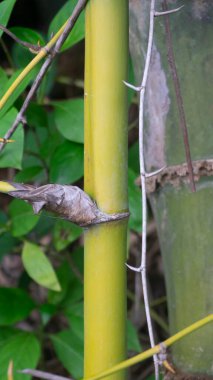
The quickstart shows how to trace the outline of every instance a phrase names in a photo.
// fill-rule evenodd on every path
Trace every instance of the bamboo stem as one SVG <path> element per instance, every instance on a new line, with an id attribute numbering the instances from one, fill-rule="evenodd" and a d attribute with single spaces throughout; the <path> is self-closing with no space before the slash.
<path id="1" fill-rule="evenodd" d="M 85 76 L 85 191 L 93 197 L 102 211 L 109 213 L 126 211 L 128 207 L 127 200 L 127 99 L 125 86 L 122 81 L 126 79 L 127 71 L 128 43 L 128 0 L 106 1 L 92 0 L 87 4 L 86 15 L 86 53 Z M 101 225 L 87 230 L 85 234 L 85 376 L 88 377 L 106 369 L 124 359 L 126 355 L 126 272 L 125 267 L 127 242 L 126 244 L 127 221 L 122 221 L 114 223 Z M 124 372 L 109 378 L 118 379 L 124 379 Z"/>

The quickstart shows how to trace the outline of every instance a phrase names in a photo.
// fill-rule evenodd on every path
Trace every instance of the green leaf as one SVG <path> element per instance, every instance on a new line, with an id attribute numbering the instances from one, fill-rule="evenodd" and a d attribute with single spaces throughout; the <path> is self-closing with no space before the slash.
<path id="1" fill-rule="evenodd" d="M 20 95 L 34 78 L 38 72 L 41 65 L 41 63 L 40 63 L 32 70 L 30 72 L 22 81 L 10 96 L 9 98 L 3 107 L 0 111 L 0 118 L 2 118 L 4 114 L 8 111 Z M 12 75 L 3 88 L 2 92 L 5 93 L 14 82 L 16 78 L 17 78 L 22 71 L 22 69 L 21 69 L 19 70 L 18 70 Z"/>
<path id="2" fill-rule="evenodd" d="M 8 80 L 8 78 L 4 70 L 0 67 L 0 97 L 2 97 L 4 93 L 4 87 L 5 87 Z"/>
<path id="3" fill-rule="evenodd" d="M 129 150 L 128 154 L 128 158 L 129 168 L 137 174 L 140 175 L 140 171 L 139 156 L 139 143 L 138 141 L 132 145 Z"/>
<path id="4" fill-rule="evenodd" d="M 130 214 L 129 227 L 134 230 L 138 232 L 141 232 L 142 226 L 142 216 L 141 195 L 141 190 L 135 185 L 135 181 L 137 177 L 137 176 L 130 168 L 128 171 L 128 180 L 129 200 Z"/>
<path id="5" fill-rule="evenodd" d="M 45 43 L 41 35 L 37 32 L 31 29 L 22 27 L 13 27 L 9 30 L 14 34 L 21 40 L 28 42 L 34 45 L 36 45 L 39 43 L 42 47 Z M 23 68 L 33 59 L 34 55 L 33 53 L 29 51 L 29 49 L 18 44 L 14 44 L 12 50 L 12 57 L 15 64 L 18 68 Z"/>
<path id="6" fill-rule="evenodd" d="M 61 291 L 61 287 L 55 272 L 52 265 L 48 259 L 44 254 L 40 248 L 40 247 L 32 243 L 26 242 L 23 249 L 22 256 L 23 264 L 28 274 L 34 281 L 43 286 L 49 289 L 56 291 Z"/>
<path id="7" fill-rule="evenodd" d="M 83 145 L 72 142 L 66 141 L 58 147 L 52 157 L 50 171 L 50 181 L 56 183 L 67 184 L 75 182 L 83 176 L 83 158 L 84 154 L 83 149 Z"/>
<path id="8" fill-rule="evenodd" d="M 58 334 L 50 336 L 52 341 L 57 355 L 63 365 L 73 377 L 78 379 L 83 377 L 83 343 L 82 339 L 77 336 L 74 332 L 70 330 L 66 330 Z"/>
<path id="9" fill-rule="evenodd" d="M 56 126 L 60 133 L 67 139 L 75 142 L 84 143 L 84 128 L 83 130 L 84 123 L 84 103 L 83 99 L 78 98 L 80 99 L 64 100 L 65 101 L 52 102 L 55 108 L 53 112 Z"/>
<path id="10" fill-rule="evenodd" d="M 12 11 L 15 4 L 16 0 L 5 0 L 0 3 L 0 24 L 3 24 L 5 27 L 7 24 Z M 0 30 L 0 37 L 2 36 L 3 32 L 4 31 Z"/>
<path id="11" fill-rule="evenodd" d="M 12 143 L 8 143 L 4 149 L 0 154 L 0 166 L 1 168 L 10 167 L 14 168 L 21 169 L 21 165 L 23 153 L 24 134 L 23 129 L 24 128 L 20 124 L 16 130 L 12 137 L 13 140 L 16 140 Z M 13 123 L 17 115 L 17 111 L 13 107 L 0 121 L 0 137 L 4 137 L 5 133 L 9 130 Z"/>
<path id="12" fill-rule="evenodd" d="M 84 322 L 83 307 L 83 303 L 80 303 L 73 305 L 71 309 L 67 311 L 65 309 L 65 313 L 68 318 L 70 326 L 70 328 L 83 342 L 84 340 Z"/>
<path id="13" fill-rule="evenodd" d="M 72 306 L 81 300 L 82 300 L 83 296 L 83 285 L 79 278 L 77 278 L 67 261 L 64 261 L 57 271 L 57 275 L 59 279 L 62 289 L 61 293 L 56 293 L 52 291 L 49 291 L 48 298 L 48 302 L 55 305 L 60 304 L 63 309 L 65 309 L 69 307 L 74 307 Z"/>
<path id="14" fill-rule="evenodd" d="M 64 220 L 57 220 L 54 227 L 53 238 L 54 245 L 57 251 L 60 251 L 67 247 L 67 246 L 78 238 L 82 233 L 82 229 L 74 224 Z"/>
<path id="15" fill-rule="evenodd" d="M 48 33 L 49 39 L 51 35 L 53 33 L 55 34 L 71 15 L 75 6 L 76 6 L 77 2 L 77 0 L 70 0 L 66 2 L 66 3 L 59 11 L 51 22 Z M 85 34 L 84 27 L 84 12 L 82 12 L 70 34 L 63 45 L 61 52 L 71 47 L 75 44 L 83 39 Z"/>
<path id="16" fill-rule="evenodd" d="M 9 214 L 11 217 L 12 226 L 12 230 L 13 236 L 17 237 L 21 236 L 30 232 L 37 223 L 39 219 L 39 215 L 34 215 L 33 213 L 32 206 L 20 200 L 14 200 L 10 203 L 9 208 Z"/>
<path id="17" fill-rule="evenodd" d="M 48 124 L 48 118 L 46 110 L 45 111 L 44 106 L 34 103 L 30 103 L 29 107 L 27 109 L 26 113 L 28 124 L 32 127 L 46 128 Z"/>
<path id="18" fill-rule="evenodd" d="M 31 166 L 33 167 L 29 167 L 25 169 L 24 169 L 15 176 L 15 181 L 20 182 L 28 182 L 37 179 L 39 174 L 43 171 L 43 168 L 40 166 Z"/>
<path id="19" fill-rule="evenodd" d="M 137 332 L 134 326 L 130 320 L 127 320 L 127 346 L 128 350 L 137 352 L 138 353 L 142 351 L 142 347 L 141 347 L 137 333 Z"/>
<path id="20" fill-rule="evenodd" d="M 14 335 L 8 338 L 0 348 L 0 380 L 8 380 L 7 373 L 9 363 L 12 359 L 14 365 L 13 378 L 15 380 L 24 380 L 22 379 L 30 380 L 32 376 L 27 376 L 16 372 L 23 369 L 28 368 L 34 369 L 37 365 L 41 354 L 41 349 L 40 344 L 36 337 L 33 334 L 25 332 L 19 332 Z"/>
<path id="21" fill-rule="evenodd" d="M 0 263 L 2 259 L 6 254 L 11 254 L 11 253 L 19 241 L 12 236 L 11 233 L 7 232 L 0 235 L 0 248 L 1 246 L 0 255 Z"/>
<path id="22" fill-rule="evenodd" d="M 34 303 L 25 291 L 17 288 L 0 288 L 0 325 L 10 325 L 22 320 L 26 318 L 34 308 Z"/>

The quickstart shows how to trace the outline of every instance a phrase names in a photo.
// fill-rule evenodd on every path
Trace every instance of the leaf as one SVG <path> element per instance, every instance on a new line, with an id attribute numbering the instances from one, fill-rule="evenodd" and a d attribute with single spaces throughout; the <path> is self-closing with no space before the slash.
<path id="1" fill-rule="evenodd" d="M 142 226 L 142 216 L 141 195 L 141 191 L 135 184 L 135 180 L 137 176 L 130 168 L 128 171 L 128 180 L 129 200 L 130 214 L 129 227 L 134 230 L 138 232 L 141 232 Z"/>
<path id="2" fill-rule="evenodd" d="M 83 99 L 79 99 L 75 99 L 55 102 L 50 103 L 55 106 L 53 113 L 56 126 L 60 133 L 67 139 L 75 142 L 84 143 L 84 128 L 83 130 L 84 122 L 84 103 Z"/>
<path id="3" fill-rule="evenodd" d="M 4 114 L 8 111 L 20 95 L 26 88 L 34 78 L 38 72 L 41 65 L 41 63 L 40 63 L 32 70 L 30 72 L 22 81 L 10 96 L 9 98 L 3 107 L 0 111 L 0 118 L 2 118 Z M 15 80 L 19 75 L 22 71 L 22 69 L 21 69 L 19 70 L 18 70 L 12 75 L 3 88 L 2 92 L 5 93 L 14 82 Z"/>
<path id="4" fill-rule="evenodd" d="M 11 217 L 12 226 L 12 230 L 13 236 L 18 237 L 26 234 L 32 230 L 33 228 L 37 223 L 39 219 L 39 216 L 33 214 L 32 206 L 22 201 L 18 200 L 14 200 L 10 203 L 9 208 L 9 213 Z"/>
<path id="5" fill-rule="evenodd" d="M 16 0 L 5 0 L 0 3 L 0 24 L 4 25 L 5 27 L 7 24 L 12 11 L 15 4 Z M 2 36 L 3 32 L 4 31 L 0 30 L 0 37 Z"/>
<path id="6" fill-rule="evenodd" d="M 132 145 L 131 146 L 128 152 L 128 160 L 129 168 L 139 176 L 140 174 L 139 154 L 139 143 L 138 141 Z"/>
<path id="7" fill-rule="evenodd" d="M 83 377 L 83 343 L 82 339 L 77 336 L 74 332 L 70 330 L 65 331 L 58 333 L 60 334 L 52 335 L 51 337 L 56 353 L 63 365 L 73 377 L 78 379 Z"/>
<path id="8" fill-rule="evenodd" d="M 74 305 L 73 305 L 71 309 L 67 311 L 68 310 L 65 310 L 65 314 L 68 318 L 70 326 L 70 328 L 83 342 L 84 340 L 84 321 L 83 308 L 83 304 L 82 302 Z"/>
<path id="9" fill-rule="evenodd" d="M 37 127 L 42 128 L 46 128 L 48 124 L 48 118 L 46 110 L 45 110 L 43 105 L 37 104 L 32 102 L 27 109 L 26 114 L 27 120 L 29 125 L 37 128 Z"/>
<path id="10" fill-rule="evenodd" d="M 49 38 L 50 38 L 52 33 L 54 33 L 55 34 L 71 15 L 75 6 L 76 6 L 77 2 L 77 0 L 70 0 L 66 2 L 66 3 L 59 11 L 51 22 L 48 33 Z M 71 47 L 75 44 L 83 39 L 85 34 L 84 27 L 84 12 L 82 12 L 77 21 L 74 27 L 63 45 L 61 51 L 63 51 Z"/>
<path id="11" fill-rule="evenodd" d="M 10 167 L 14 168 L 21 169 L 22 158 L 23 154 L 24 134 L 22 126 L 21 127 L 21 123 L 16 130 L 12 137 L 15 141 L 12 143 L 7 144 L 3 151 L 0 154 L 0 166 L 1 168 Z M 0 121 L 0 137 L 4 137 L 5 133 L 9 130 L 13 123 L 17 115 L 17 111 L 13 107 Z"/>
<path id="12" fill-rule="evenodd" d="M 141 347 L 137 333 L 137 332 L 134 326 L 130 320 L 127 320 L 127 346 L 128 350 L 134 351 L 138 353 L 142 351 L 142 347 Z"/>
<path id="13" fill-rule="evenodd" d="M 60 251 L 67 247 L 67 246 L 78 238 L 82 233 L 82 229 L 74 224 L 64 220 L 57 220 L 55 226 L 54 225 L 53 239 L 54 245 L 57 251 Z"/>
<path id="14" fill-rule="evenodd" d="M 8 80 L 8 78 L 4 70 L 0 67 L 0 97 L 2 97 L 4 93 L 4 87 L 6 84 Z"/>
<path id="15" fill-rule="evenodd" d="M 21 40 L 28 42 L 34 45 L 38 45 L 42 46 L 45 44 L 44 40 L 40 34 L 36 31 L 28 28 L 20 27 L 13 27 L 9 30 L 14 34 Z M 28 48 L 24 47 L 23 46 L 16 43 L 13 45 L 12 52 L 12 57 L 15 64 L 18 68 L 22 68 L 26 67 L 29 62 L 33 59 L 34 55 L 32 52 L 30 52 Z"/>
<path id="16" fill-rule="evenodd" d="M 57 271 L 57 275 L 59 279 L 62 289 L 61 293 L 56 293 L 52 291 L 49 291 L 48 297 L 48 301 L 49 303 L 54 305 L 61 304 L 61 308 L 63 306 L 64 309 L 68 307 L 69 306 L 73 307 L 72 306 L 81 300 L 82 300 L 83 296 L 83 285 L 82 283 L 76 276 L 73 272 L 67 261 L 64 261 Z"/>
<path id="17" fill-rule="evenodd" d="M 48 259 L 44 254 L 40 248 L 40 247 L 32 243 L 26 242 L 23 249 L 22 256 L 23 264 L 28 274 L 34 281 L 43 286 L 49 289 L 56 291 L 61 291 L 61 287 L 52 265 Z"/>
<path id="18" fill-rule="evenodd" d="M 56 183 L 65 184 L 69 184 L 75 182 L 83 176 L 83 158 L 84 154 L 83 149 L 83 145 L 72 142 L 66 141 L 58 147 L 52 157 L 50 169 L 50 181 Z"/>
<path id="19" fill-rule="evenodd" d="M 34 304 L 33 302 L 26 292 L 21 289 L 15 288 L 0 288 L 0 325 L 10 325 L 22 320 L 26 318 L 34 308 Z"/>
<path id="20" fill-rule="evenodd" d="M 28 182 L 37 179 L 39 174 L 43 171 L 43 168 L 40 166 L 30 166 L 32 167 L 27 167 L 27 168 L 22 170 L 21 172 L 17 173 L 15 177 L 15 181 L 24 182 Z"/>
<path id="21" fill-rule="evenodd" d="M 4 344 L 0 348 L 0 380 L 8 380 L 7 373 L 8 366 L 10 361 L 13 360 L 14 369 L 13 374 L 13 379 L 16 380 L 24 380 L 22 379 L 30 380 L 32 376 L 27 376 L 16 372 L 21 369 L 30 368 L 34 369 L 37 365 L 41 354 L 41 349 L 40 344 L 36 337 L 33 334 L 25 332 L 18 332 L 4 341 Z"/>

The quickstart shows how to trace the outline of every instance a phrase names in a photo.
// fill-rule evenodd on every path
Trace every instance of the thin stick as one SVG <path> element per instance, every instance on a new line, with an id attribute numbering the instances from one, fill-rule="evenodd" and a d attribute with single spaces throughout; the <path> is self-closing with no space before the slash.
<path id="1" fill-rule="evenodd" d="M 183 136 L 185 150 L 186 160 L 189 172 L 190 186 L 192 192 L 195 192 L 196 190 L 194 179 L 192 162 L 191 157 L 189 141 L 185 114 L 183 102 L 178 74 L 175 62 L 175 58 L 173 48 L 172 37 L 170 27 L 169 16 L 165 13 L 165 23 L 166 39 L 168 54 L 168 59 L 174 84 L 176 96 L 179 115 L 180 121 L 180 126 Z M 167 7 L 167 0 L 164 0 L 162 6 L 164 12 L 167 12 L 168 8 Z"/>
<path id="2" fill-rule="evenodd" d="M 18 38 L 15 34 L 10 31 L 4 26 L 1 23 L 0 25 L 0 30 L 2 30 L 8 35 L 16 42 L 26 48 L 27 48 L 32 52 L 37 54 L 41 49 L 42 48 L 41 46 L 29 43 Z"/>
<path id="3" fill-rule="evenodd" d="M 71 380 L 71 378 L 69 378 L 52 374 L 50 373 L 37 370 L 27 369 L 22 370 L 18 371 L 18 373 L 26 374 L 27 375 L 31 375 L 38 378 L 46 380 Z"/>
<path id="4" fill-rule="evenodd" d="M 42 66 L 29 92 L 16 118 L 11 128 L 8 130 L 3 139 L 8 140 L 13 134 L 17 128 L 20 123 L 24 121 L 24 115 L 29 105 L 29 104 L 37 90 L 40 85 L 43 78 L 51 64 L 56 54 L 59 53 L 61 47 L 68 36 L 79 16 L 86 4 L 87 0 L 79 0 L 71 16 L 68 20 L 65 28 L 63 32 L 57 41 L 55 46 L 46 60 Z M 4 149 L 5 145 L 4 143 L 0 143 L 0 153 Z"/>
<path id="5" fill-rule="evenodd" d="M 149 31 L 147 51 L 145 64 L 143 76 L 141 84 L 140 96 L 139 105 L 139 151 L 140 169 L 140 173 L 142 193 L 142 241 L 141 264 L 140 268 L 141 272 L 142 282 L 144 300 L 144 304 L 147 323 L 151 347 L 153 348 L 155 345 L 154 335 L 153 330 L 150 312 L 148 294 L 146 274 L 146 250 L 147 218 L 147 211 L 146 188 L 145 168 L 144 147 L 144 102 L 145 88 L 147 83 L 148 73 L 150 65 L 151 55 L 153 40 L 154 27 L 155 7 L 155 0 L 151 0 L 150 11 L 150 18 Z M 155 379 L 158 380 L 159 378 L 159 370 L 158 357 L 154 353 L 153 357 L 154 361 L 155 373 Z"/>

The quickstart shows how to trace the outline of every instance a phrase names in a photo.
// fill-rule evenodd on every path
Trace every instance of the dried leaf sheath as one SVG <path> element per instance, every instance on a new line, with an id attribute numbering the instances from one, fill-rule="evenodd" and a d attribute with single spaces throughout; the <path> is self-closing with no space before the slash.
<path id="1" fill-rule="evenodd" d="M 85 227 L 101 223 L 122 219 L 128 217 L 129 213 L 108 214 L 101 212 L 93 200 L 81 189 L 75 186 L 55 184 L 50 184 L 39 187 L 11 182 L 1 182 L 2 186 L 4 184 L 4 190 L 0 187 L 0 191 L 5 191 L 5 186 L 9 186 L 9 191 L 6 191 L 7 193 L 15 198 L 21 199 L 30 203 L 33 207 L 34 213 L 37 214 L 43 209 L 55 213 L 61 218 L 68 220 L 80 226 Z"/>

